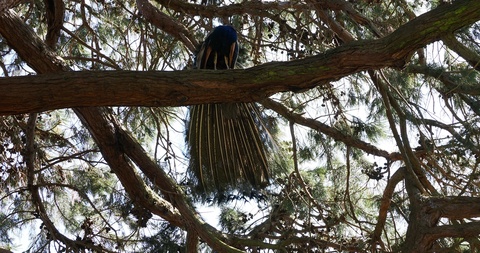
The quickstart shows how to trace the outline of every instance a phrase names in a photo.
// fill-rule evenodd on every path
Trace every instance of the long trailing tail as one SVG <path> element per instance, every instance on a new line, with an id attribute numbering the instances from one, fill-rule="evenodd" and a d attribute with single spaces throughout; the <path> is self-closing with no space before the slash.
<path id="1" fill-rule="evenodd" d="M 190 107 L 190 118 L 188 130 L 188 142 L 190 146 L 190 170 L 198 181 L 196 185 L 207 192 L 222 191 L 241 186 L 247 181 L 255 188 L 260 188 L 266 186 L 269 180 L 268 161 L 266 147 L 268 143 L 267 136 L 261 132 L 267 131 L 262 122 L 261 116 L 257 105 L 253 103 L 233 103 L 229 104 L 207 104 Z"/>

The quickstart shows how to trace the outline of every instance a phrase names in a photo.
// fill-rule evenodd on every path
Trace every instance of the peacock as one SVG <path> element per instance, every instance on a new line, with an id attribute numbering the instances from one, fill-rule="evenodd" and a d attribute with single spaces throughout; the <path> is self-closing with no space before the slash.
<path id="1" fill-rule="evenodd" d="M 270 146 L 270 137 L 258 107 L 255 103 L 217 103 L 215 104 L 205 104 L 190 106 L 188 116 L 187 133 L 186 137 L 190 155 L 189 172 L 194 180 L 195 187 L 202 193 L 224 193 L 234 189 L 247 188 L 259 189 L 268 185 L 269 177 L 268 157 L 267 152 Z M 195 65 L 196 69 L 204 69 L 219 70 L 234 69 L 239 51 L 239 47 L 236 30 L 231 26 L 224 25 L 214 28 L 207 36 L 196 56 Z"/>

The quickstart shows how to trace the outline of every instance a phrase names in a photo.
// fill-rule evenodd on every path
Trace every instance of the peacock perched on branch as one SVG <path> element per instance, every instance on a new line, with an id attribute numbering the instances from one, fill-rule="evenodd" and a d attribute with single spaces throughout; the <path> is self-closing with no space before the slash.
<path id="1" fill-rule="evenodd" d="M 261 114 L 258 107 L 255 103 L 224 103 L 220 104 L 206 104 L 190 106 L 189 111 L 187 129 L 187 142 L 189 146 L 190 156 L 189 172 L 198 191 L 204 193 L 223 193 L 230 190 L 248 187 L 257 189 L 266 186 L 269 180 L 269 174 L 267 154 L 267 150 L 271 142 Z M 195 68 L 217 70 L 234 69 L 239 51 L 237 39 L 237 34 L 234 28 L 230 26 L 218 26 L 207 36 L 196 56 Z"/>

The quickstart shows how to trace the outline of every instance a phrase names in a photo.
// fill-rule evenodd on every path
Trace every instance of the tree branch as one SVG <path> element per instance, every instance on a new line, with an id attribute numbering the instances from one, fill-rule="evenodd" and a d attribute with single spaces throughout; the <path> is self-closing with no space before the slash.
<path id="1" fill-rule="evenodd" d="M 390 206 L 392 198 L 396 185 L 403 180 L 405 176 L 405 172 L 406 168 L 402 167 L 395 172 L 389 180 L 384 190 L 379 211 L 379 215 L 378 217 L 376 226 L 372 236 L 372 242 L 376 242 L 380 241 L 381 236 L 381 232 L 383 231 L 385 224 L 388 210 Z"/>
<path id="2" fill-rule="evenodd" d="M 478 71 L 480 71 L 480 55 L 479 55 L 474 51 L 470 49 L 462 43 L 457 40 L 453 34 L 448 34 L 450 35 L 445 36 L 442 41 L 451 49 L 454 51 L 463 58 L 474 68 Z"/>
<path id="3" fill-rule="evenodd" d="M 303 125 L 322 133 L 337 141 L 342 142 L 346 145 L 360 149 L 367 153 L 377 156 L 383 157 L 390 160 L 395 160 L 399 157 L 397 153 L 390 153 L 384 150 L 381 150 L 371 144 L 358 139 L 348 135 L 334 128 L 313 119 L 303 117 L 302 115 L 291 112 L 282 104 L 271 99 L 266 99 L 260 102 L 265 107 L 274 111 L 281 115 L 290 121 L 297 123 L 295 124 Z"/>
<path id="4" fill-rule="evenodd" d="M 114 122 L 107 120 L 109 117 L 108 113 L 102 108 L 83 108 L 74 110 L 81 119 L 83 124 L 87 127 L 112 171 L 116 174 L 126 191 L 129 195 L 133 202 L 147 208 L 151 212 L 165 219 L 176 226 L 184 227 L 181 221 L 180 214 L 172 204 L 159 197 L 149 188 L 135 171 L 124 154 L 124 148 L 122 147 L 117 135 L 119 126 Z"/>
<path id="5" fill-rule="evenodd" d="M 191 228 L 214 249 L 221 249 L 221 252 L 239 252 L 239 250 L 232 248 L 221 240 L 220 235 L 216 229 L 203 221 L 188 203 L 184 197 L 184 192 L 177 184 L 177 183 L 168 176 L 163 169 L 158 166 L 146 153 L 142 146 L 137 142 L 127 133 L 121 129 L 117 129 L 117 134 L 119 143 L 124 149 L 125 154 L 135 162 L 143 173 L 157 186 L 159 187 L 166 199 L 176 207 L 183 216 L 187 229 L 187 233 L 191 233 Z"/>
<path id="6" fill-rule="evenodd" d="M 478 84 L 475 85 L 465 84 L 456 80 L 455 81 L 455 76 L 451 73 L 445 72 L 445 70 L 439 67 L 427 66 L 409 65 L 406 70 L 410 73 L 418 74 L 422 74 L 436 79 L 440 81 L 444 87 L 436 89 L 441 93 L 447 96 L 454 94 L 465 94 L 475 96 L 480 96 L 480 85 Z M 480 64 L 480 58 L 479 61 Z"/>
<path id="7" fill-rule="evenodd" d="M 63 1 L 64 0 L 43 0 L 46 8 L 47 30 L 46 38 L 45 40 L 47 45 L 53 49 L 55 49 L 59 35 L 60 37 L 60 32 L 63 26 L 64 18 L 65 7 Z"/>
<path id="8" fill-rule="evenodd" d="M 173 20 L 171 17 L 160 11 L 147 0 L 137 0 L 136 2 L 139 10 L 145 19 L 160 29 L 175 37 L 178 40 L 183 42 L 187 47 L 190 51 L 194 52 L 196 47 L 198 44 L 194 37 L 190 36 L 190 34 L 186 27 L 177 21 Z"/>
<path id="9" fill-rule="evenodd" d="M 432 242 L 437 239 L 441 238 L 450 237 L 457 237 L 461 238 L 476 237 L 480 234 L 480 222 L 470 222 L 470 223 L 450 225 L 439 226 L 425 229 L 424 234 L 425 232 L 425 237 L 424 241 Z"/>
<path id="10" fill-rule="evenodd" d="M 248 14 L 261 17 L 268 17 L 272 15 L 267 10 L 284 11 L 290 9 L 304 9 L 309 7 L 304 4 L 288 1 L 279 2 L 277 1 L 268 2 L 260 1 L 246 1 L 236 4 L 230 4 L 225 6 L 209 5 L 193 4 L 186 1 L 156 0 L 155 1 L 162 5 L 179 12 L 185 12 L 191 15 L 197 15 L 204 18 L 225 17 L 230 17 L 234 15 L 239 15 Z"/>
<path id="11" fill-rule="evenodd" d="M 439 217 L 447 218 L 455 220 L 462 219 L 480 217 L 480 197 L 456 196 L 443 196 L 439 197 L 434 196 L 430 197 L 423 203 L 426 206 L 428 214 L 435 215 Z M 458 211 L 461 210 L 461 212 Z"/>
<path id="12" fill-rule="evenodd" d="M 460 28 L 468 25 L 480 19 L 480 1 L 460 0 L 448 5 L 441 6 L 407 23 L 388 36 L 377 40 L 351 42 L 320 55 L 289 62 L 272 62 L 245 70 L 209 71 L 143 72 L 112 71 L 108 72 L 71 72 L 52 75 L 5 78 L 0 79 L 0 115 L 15 114 L 72 107 L 97 106 L 176 106 L 206 103 L 237 102 L 246 102 L 259 101 L 275 93 L 286 91 L 298 91 L 311 88 L 326 82 L 336 80 L 345 76 L 365 70 L 404 66 L 416 49 L 420 48 Z M 36 61 L 46 52 L 43 44 L 30 43 L 30 54 L 23 56 L 38 73 L 51 73 L 51 68 Z M 24 40 L 25 33 L 32 32 L 28 29 L 9 30 L 12 12 L 6 11 L 0 15 L 0 33 L 16 41 Z M 56 66 L 63 66 L 60 58 Z"/>

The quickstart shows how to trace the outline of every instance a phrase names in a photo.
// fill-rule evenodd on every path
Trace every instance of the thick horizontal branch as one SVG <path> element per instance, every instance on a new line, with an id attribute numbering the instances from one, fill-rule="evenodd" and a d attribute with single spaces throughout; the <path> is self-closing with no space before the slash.
<path id="1" fill-rule="evenodd" d="M 424 240 L 427 241 L 433 241 L 440 238 L 451 237 L 456 238 L 454 237 L 467 238 L 477 238 L 480 233 L 480 222 L 469 222 L 471 223 L 458 224 L 441 226 L 425 229 L 425 233 Z"/>
<path id="2" fill-rule="evenodd" d="M 449 5 L 441 6 L 409 22 L 384 38 L 372 41 L 357 41 L 343 45 L 320 55 L 290 62 L 274 62 L 244 70 L 208 71 L 140 72 L 123 71 L 77 72 L 58 73 L 34 76 L 4 78 L 0 79 L 0 115 L 6 115 L 73 107 L 108 106 L 176 106 L 206 103 L 235 102 L 246 102 L 259 101 L 277 92 L 304 90 L 360 71 L 390 67 L 402 67 L 413 53 L 419 48 L 480 19 L 480 1 L 470 0 L 459 0 Z M 3 30 L 5 19 L 0 19 L 0 30 L 2 34 L 12 32 Z"/>
<path id="3" fill-rule="evenodd" d="M 399 55 L 400 51 L 386 51 L 384 41 L 355 42 L 330 51 L 325 54 L 300 60 L 287 62 L 274 62 L 244 70 L 226 70 L 222 71 L 206 70 L 199 70 L 159 72 L 109 71 L 95 72 L 70 72 L 31 76 L 6 78 L 0 79 L 0 89 L 4 92 L 0 93 L 0 115 L 12 114 L 72 107 L 97 106 L 176 106 L 209 103 L 232 102 L 248 102 L 259 101 L 277 92 L 302 90 L 314 87 L 321 83 L 331 81 L 356 72 L 369 69 L 396 66 L 408 53 L 403 53 L 400 57 L 394 58 L 393 54 Z"/>
<path id="4" fill-rule="evenodd" d="M 230 17 L 234 15 L 238 15 L 249 14 L 253 16 L 258 16 L 267 17 L 272 15 L 268 11 L 285 11 L 289 9 L 304 9 L 309 7 L 302 3 L 297 3 L 290 1 L 286 1 L 280 2 L 276 1 L 272 2 L 256 1 L 245 1 L 241 3 L 225 5 L 226 6 L 211 5 L 207 5 L 192 3 L 185 1 L 157 0 L 154 1 L 158 3 L 178 12 L 185 12 L 191 15 L 197 15 L 204 18 L 225 17 Z"/>
<path id="5" fill-rule="evenodd" d="M 445 197 L 428 197 L 425 204 L 429 213 L 435 215 L 439 217 L 447 218 L 456 220 L 469 218 L 473 218 L 480 217 L 480 198 L 476 197 L 460 196 L 449 196 Z"/>

